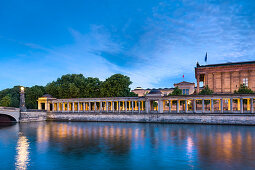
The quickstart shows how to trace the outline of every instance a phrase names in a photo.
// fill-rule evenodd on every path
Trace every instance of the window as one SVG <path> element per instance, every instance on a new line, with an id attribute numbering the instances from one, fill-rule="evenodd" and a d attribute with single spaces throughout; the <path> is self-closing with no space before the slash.
<path id="1" fill-rule="evenodd" d="M 244 78 L 243 81 L 243 85 L 247 87 L 248 87 L 248 78 Z"/>
<path id="2" fill-rule="evenodd" d="M 189 89 L 183 89 L 182 91 L 183 95 L 189 95 Z"/>
<path id="3" fill-rule="evenodd" d="M 189 95 L 189 89 L 186 89 L 186 95 Z"/>

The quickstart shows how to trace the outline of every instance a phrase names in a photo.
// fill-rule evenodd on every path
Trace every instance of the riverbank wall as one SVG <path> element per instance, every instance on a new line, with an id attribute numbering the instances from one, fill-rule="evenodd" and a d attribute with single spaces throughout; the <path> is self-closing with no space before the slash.
<path id="1" fill-rule="evenodd" d="M 28 110 L 25 112 L 20 112 L 20 118 L 19 122 L 29 122 L 42 121 L 46 121 L 47 119 L 47 113 L 46 111 L 32 110 Z"/>
<path id="2" fill-rule="evenodd" d="M 60 121 L 73 121 L 96 122 L 132 122 L 155 123 L 175 123 L 198 124 L 215 124 L 236 125 L 255 125 L 255 115 L 249 114 L 242 114 L 244 115 L 236 114 L 112 114 L 78 113 L 49 113 L 47 116 L 47 120 Z"/>

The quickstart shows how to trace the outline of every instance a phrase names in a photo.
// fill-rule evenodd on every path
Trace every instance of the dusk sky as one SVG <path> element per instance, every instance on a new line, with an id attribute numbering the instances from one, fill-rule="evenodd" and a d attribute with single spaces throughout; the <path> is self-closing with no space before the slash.
<path id="1" fill-rule="evenodd" d="M 119 73 L 129 76 L 132 82 L 132 89 L 138 86 L 145 88 L 160 87 L 172 87 L 175 82 L 186 81 L 195 82 L 194 69 L 197 61 L 203 65 L 206 51 L 208 55 L 208 64 L 255 60 L 255 0 L 224 0 L 220 1 L 214 0 L 165 0 L 75 0 L 70 1 L 60 0 L 0 0 L 0 90 L 18 85 L 30 86 L 37 85 L 45 85 L 63 75 L 70 73 L 81 73 L 88 77 L 98 77 L 101 81 L 115 73 Z"/>

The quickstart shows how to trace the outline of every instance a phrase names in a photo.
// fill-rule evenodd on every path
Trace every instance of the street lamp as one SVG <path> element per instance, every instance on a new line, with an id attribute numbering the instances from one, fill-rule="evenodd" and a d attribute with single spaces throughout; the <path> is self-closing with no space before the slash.
<path id="1" fill-rule="evenodd" d="M 25 105 L 25 89 L 22 85 L 20 88 L 20 110 L 23 112 L 25 112 L 27 109 Z"/>

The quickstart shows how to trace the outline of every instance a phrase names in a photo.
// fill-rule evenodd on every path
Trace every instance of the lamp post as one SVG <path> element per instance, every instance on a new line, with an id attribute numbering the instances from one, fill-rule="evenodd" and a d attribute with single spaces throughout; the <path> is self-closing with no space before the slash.
<path id="1" fill-rule="evenodd" d="M 27 109 L 25 105 L 25 88 L 22 86 L 20 89 L 20 110 L 23 112 L 25 112 Z"/>

